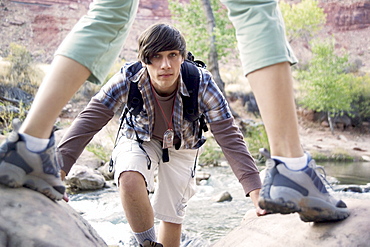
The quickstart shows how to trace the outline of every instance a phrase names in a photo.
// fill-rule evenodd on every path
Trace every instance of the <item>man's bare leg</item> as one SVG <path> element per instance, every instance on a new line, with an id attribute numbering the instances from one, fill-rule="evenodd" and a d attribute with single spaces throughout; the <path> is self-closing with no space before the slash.
<path id="1" fill-rule="evenodd" d="M 176 224 L 168 222 L 165 222 L 161 221 L 159 231 L 159 242 L 163 244 L 163 246 L 174 247 L 178 247 L 180 244 L 181 233 L 182 225 L 180 224 Z"/>
<path id="2" fill-rule="evenodd" d="M 119 188 L 122 205 L 128 222 L 132 230 L 136 234 L 146 232 L 154 226 L 154 215 L 153 211 L 148 195 L 144 178 L 140 173 L 133 171 L 127 171 L 122 173 L 119 178 Z M 148 239 L 151 241 L 155 241 L 155 239 Z"/>

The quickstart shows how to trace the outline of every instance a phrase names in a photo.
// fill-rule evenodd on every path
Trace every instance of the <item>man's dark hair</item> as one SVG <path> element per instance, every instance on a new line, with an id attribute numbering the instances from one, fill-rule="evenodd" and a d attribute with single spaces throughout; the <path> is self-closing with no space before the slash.
<path id="1" fill-rule="evenodd" d="M 173 27 L 169 25 L 165 24 L 155 24 L 151 26 L 141 34 L 138 41 L 139 47 L 138 56 L 139 60 L 147 64 L 151 64 L 151 58 L 159 52 L 172 50 L 176 50 L 180 51 L 181 56 L 185 58 L 186 56 L 186 42 L 183 36 L 180 31 Z"/>

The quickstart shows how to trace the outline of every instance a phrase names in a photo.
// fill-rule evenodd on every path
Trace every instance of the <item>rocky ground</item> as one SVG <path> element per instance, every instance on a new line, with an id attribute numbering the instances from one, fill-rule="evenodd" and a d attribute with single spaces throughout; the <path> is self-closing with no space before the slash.
<path id="1" fill-rule="evenodd" d="M 322 126 L 318 123 L 314 123 L 305 121 L 301 119 L 300 124 L 300 131 L 301 141 L 304 148 L 312 153 L 316 153 L 318 152 L 330 158 L 342 154 L 347 154 L 353 157 L 353 160 L 359 161 L 360 160 L 370 161 L 370 136 L 369 132 L 365 133 L 361 133 L 354 129 L 345 131 L 340 130 L 336 129 L 333 136 L 328 126 Z"/>

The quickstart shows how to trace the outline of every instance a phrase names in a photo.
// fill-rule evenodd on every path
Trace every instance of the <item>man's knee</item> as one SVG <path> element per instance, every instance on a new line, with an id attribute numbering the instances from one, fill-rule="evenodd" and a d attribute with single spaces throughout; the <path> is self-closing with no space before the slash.
<path id="1" fill-rule="evenodd" d="M 123 190 L 129 191 L 133 191 L 139 187 L 144 186 L 146 186 L 145 180 L 142 174 L 136 171 L 126 171 L 121 173 L 118 180 L 119 184 L 119 188 Z"/>

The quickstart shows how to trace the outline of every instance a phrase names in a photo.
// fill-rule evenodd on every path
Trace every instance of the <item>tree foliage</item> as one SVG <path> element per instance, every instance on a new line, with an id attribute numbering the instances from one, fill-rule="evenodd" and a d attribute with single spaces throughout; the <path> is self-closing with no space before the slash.
<path id="1" fill-rule="evenodd" d="M 353 98 L 352 105 L 352 109 L 355 114 L 359 117 L 360 122 L 361 122 L 366 119 L 370 119 L 370 77 L 369 73 L 364 75 L 353 78 L 353 89 L 352 100 Z"/>
<path id="2" fill-rule="evenodd" d="M 224 58 L 231 54 L 238 54 L 236 51 L 236 45 L 235 30 L 228 18 L 227 13 L 227 9 L 217 0 L 210 0 L 215 18 L 216 24 L 212 34 L 207 32 L 207 17 L 202 9 L 201 0 L 190 0 L 189 3 L 181 2 L 178 0 L 171 0 L 169 3 L 169 8 L 171 12 L 173 21 L 175 19 L 175 26 L 181 30 L 185 37 L 187 42 L 187 49 L 193 53 L 195 57 L 204 60 L 207 64 L 208 55 L 210 52 L 210 44 L 209 44 L 211 35 L 215 36 L 217 51 L 219 58 Z"/>
<path id="3" fill-rule="evenodd" d="M 302 96 L 300 102 L 306 107 L 321 112 L 329 112 L 332 114 L 339 114 L 344 111 L 351 111 L 352 93 L 352 84 L 353 76 L 350 74 L 345 74 L 345 69 L 348 65 L 348 55 L 339 56 L 334 53 L 334 43 L 326 41 L 328 42 L 312 42 L 312 47 L 313 57 L 309 64 L 309 69 L 306 71 L 299 71 L 298 78 L 301 83 L 301 92 Z"/>
<path id="4" fill-rule="evenodd" d="M 279 4 L 285 24 L 286 29 L 287 37 L 290 42 L 298 38 L 303 38 L 307 40 L 321 30 L 326 21 L 326 15 L 323 10 L 323 9 L 318 6 L 318 1 L 314 0 L 303 0 L 297 4 L 290 4 L 286 2 L 282 1 Z"/>

